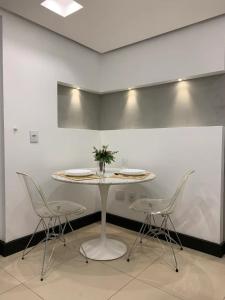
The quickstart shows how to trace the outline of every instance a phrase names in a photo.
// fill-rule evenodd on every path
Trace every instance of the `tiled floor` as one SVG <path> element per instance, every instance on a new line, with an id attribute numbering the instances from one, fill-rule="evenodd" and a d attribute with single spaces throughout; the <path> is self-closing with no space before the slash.
<path id="1" fill-rule="evenodd" d="M 225 300 L 225 258 L 220 259 L 189 249 L 176 250 L 180 270 L 177 274 L 171 266 L 172 261 L 167 248 L 163 251 L 157 242 L 148 241 L 138 247 L 130 262 L 126 262 L 126 257 L 113 261 L 103 262 L 90 261 L 86 264 L 83 257 L 79 254 L 79 244 L 83 241 L 96 236 L 100 230 L 100 224 L 94 224 L 67 235 L 68 246 L 64 247 L 60 242 L 57 242 L 54 259 L 51 267 L 44 281 L 40 281 L 40 272 L 42 249 L 40 245 L 22 261 L 20 253 L 4 258 L 0 257 L 0 300 L 36 300 L 40 299 L 51 300 L 104 300 L 108 299 L 117 300 L 179 300 Z M 114 236 L 126 242 L 129 247 L 135 238 L 135 233 L 116 226 L 108 225 L 107 230 L 110 236 Z"/>

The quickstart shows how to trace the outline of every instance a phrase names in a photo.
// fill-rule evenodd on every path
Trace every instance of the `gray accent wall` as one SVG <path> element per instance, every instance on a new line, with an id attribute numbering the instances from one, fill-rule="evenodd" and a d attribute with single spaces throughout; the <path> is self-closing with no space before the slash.
<path id="1" fill-rule="evenodd" d="M 88 92 L 64 86 L 58 84 L 58 127 L 65 128 L 72 128 L 87 129 L 100 130 L 100 121 L 100 98 L 98 94 Z"/>
<path id="2" fill-rule="evenodd" d="M 100 128 L 105 130 L 135 128 L 158 128 L 190 126 L 206 126 L 225 125 L 225 74 L 207 77 L 205 77 L 179 82 L 171 83 L 125 91 L 106 94 L 101 96 L 101 113 Z"/>
<path id="3" fill-rule="evenodd" d="M 163 84 L 156 86 L 134 89 L 100 95 L 93 93 L 74 89 L 66 86 L 58 85 L 58 126 L 66 128 L 79 128 L 101 130 L 126 129 L 133 128 L 158 128 L 177 127 L 200 126 L 214 126 L 221 125 L 225 126 L 225 74 L 211 76 L 178 82 Z"/>

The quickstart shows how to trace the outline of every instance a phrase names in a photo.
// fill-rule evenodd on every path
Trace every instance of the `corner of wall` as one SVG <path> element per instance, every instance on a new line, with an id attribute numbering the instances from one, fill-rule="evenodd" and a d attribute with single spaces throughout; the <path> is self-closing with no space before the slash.
<path id="1" fill-rule="evenodd" d="M 222 154 L 221 162 L 222 160 L 221 173 L 221 217 L 220 215 L 221 221 L 221 240 L 222 242 L 225 241 L 225 219 L 224 221 L 225 215 L 225 197 L 224 193 L 225 177 L 225 173 L 224 175 L 225 169 L 225 147 L 224 149 L 225 143 L 224 144 L 225 134 L 225 128 L 223 125 L 222 130 L 222 151 L 221 156 Z"/>
<path id="2" fill-rule="evenodd" d="M 2 28 L 3 26 L 2 17 L 0 14 L 0 220 L 1 218 L 0 225 L 0 239 L 3 240 L 5 239 L 5 212 L 4 214 L 5 206 L 5 178 L 4 157 L 4 118 L 3 97 L 3 33 Z"/>

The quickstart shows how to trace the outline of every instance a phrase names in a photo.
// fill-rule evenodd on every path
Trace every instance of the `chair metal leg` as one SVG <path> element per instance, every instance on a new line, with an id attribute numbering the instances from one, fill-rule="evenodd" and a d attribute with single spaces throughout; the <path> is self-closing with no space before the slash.
<path id="1" fill-rule="evenodd" d="M 167 224 L 168 223 L 169 215 L 163 215 L 162 217 L 162 221 L 160 227 L 153 228 L 152 223 L 152 218 L 155 226 L 156 226 L 155 218 L 154 215 L 148 214 L 150 215 L 147 215 L 144 222 L 141 227 L 139 232 L 129 252 L 127 257 L 127 261 L 129 261 L 132 253 L 137 245 L 139 238 L 142 240 L 145 236 L 150 236 L 148 237 L 156 238 L 161 245 L 162 245 L 164 250 L 165 250 L 165 248 L 162 242 L 159 238 L 160 235 L 164 235 L 165 239 L 171 250 L 174 259 L 176 272 L 178 272 L 178 265 L 173 245 L 174 241 L 177 245 L 177 243 L 170 235 Z M 146 233 L 145 230 L 148 225 L 148 229 Z"/>
<path id="2" fill-rule="evenodd" d="M 144 234 L 147 227 L 147 224 L 144 225 L 146 226 L 144 226 L 141 234 L 140 235 L 140 241 L 139 241 L 141 244 L 144 237 L 146 235 Z"/>
<path id="3" fill-rule="evenodd" d="M 70 222 L 66 216 L 66 222 L 64 226 L 62 224 L 59 216 L 52 216 L 54 217 L 50 217 L 47 224 L 43 218 L 41 218 L 38 224 L 35 229 L 35 230 L 26 246 L 26 247 L 23 252 L 22 259 L 38 245 L 39 243 L 44 242 L 44 247 L 42 263 L 41 272 L 41 277 L 40 279 L 42 282 L 47 271 L 51 261 L 54 251 L 56 245 L 54 243 L 49 258 L 47 263 L 46 259 L 47 261 L 47 254 L 48 242 L 49 240 L 53 240 L 55 242 L 58 238 L 62 240 L 65 246 L 66 240 L 64 236 L 64 232 L 67 224 L 68 224 L 72 231 L 74 230 Z M 45 237 L 37 244 L 27 251 L 27 250 L 31 243 L 38 229 L 41 223 L 43 227 L 45 232 Z M 55 231 L 55 227 L 58 220 L 59 224 L 59 233 Z M 83 248 L 82 249 L 85 256 L 86 262 L 87 263 L 88 263 L 88 259 L 85 252 Z"/>
<path id="4" fill-rule="evenodd" d="M 85 262 L 88 263 L 88 259 L 85 251 L 81 243 L 81 248 L 84 254 L 85 258 Z M 75 231 L 74 230 L 68 218 L 66 216 L 65 219 L 66 217 L 66 221 L 69 226 L 71 230 L 71 231 Z"/>
<path id="5" fill-rule="evenodd" d="M 45 243 L 44 248 L 43 258 L 42 263 L 41 276 L 40 280 L 43 281 L 44 277 L 44 276 L 49 268 L 52 257 L 55 249 L 56 245 L 55 243 L 59 236 L 59 235 L 55 233 L 55 229 L 54 228 L 56 223 L 57 217 L 51 217 L 49 220 L 48 224 L 45 223 L 46 232 L 46 236 L 44 240 Z M 48 262 L 46 262 L 47 256 L 47 250 L 48 242 L 49 240 L 53 240 L 54 242 L 51 252 L 50 256 L 49 257 Z"/>
<path id="6" fill-rule="evenodd" d="M 58 217 L 59 225 L 59 239 L 62 239 L 62 241 L 65 247 L 66 245 L 66 240 L 64 236 L 64 231 L 66 226 L 66 222 L 63 227 L 63 225 L 62 225 L 60 217 Z"/>
<path id="7" fill-rule="evenodd" d="M 153 229 L 150 236 L 154 238 L 155 240 L 156 238 L 158 242 L 162 247 L 162 249 L 165 253 L 165 247 L 161 239 L 159 239 L 159 236 L 163 234 L 164 235 L 165 233 L 163 229 L 164 225 L 165 226 L 164 222 L 165 224 L 165 218 L 163 218 L 161 223 L 159 227 L 156 227 L 156 223 L 154 215 L 152 215 L 152 218 L 154 223 L 155 229 Z"/>
<path id="8" fill-rule="evenodd" d="M 24 259 L 24 257 L 35 248 L 38 244 L 44 240 L 41 241 L 37 244 L 32 247 L 32 248 L 27 251 L 26 251 L 29 247 L 31 243 L 31 242 L 33 239 L 40 225 L 43 221 L 42 217 L 39 221 L 39 222 L 36 227 L 35 230 L 32 235 L 26 246 L 27 247 L 23 250 L 22 259 L 23 261 Z"/>
<path id="9" fill-rule="evenodd" d="M 52 226 L 50 226 L 51 223 L 54 218 L 50 218 L 48 223 L 47 225 L 43 218 L 41 218 L 38 224 L 35 229 L 35 230 L 25 248 L 22 255 L 22 259 L 36 247 L 42 242 L 44 242 L 44 250 L 42 263 L 41 274 L 41 281 L 43 281 L 44 274 L 45 274 L 47 270 L 46 261 L 47 247 L 48 241 L 53 239 L 56 240 L 57 236 L 57 235 L 54 230 L 54 226 L 56 222 L 56 220 L 54 220 L 54 222 Z M 42 240 L 27 251 L 38 229 L 41 224 L 42 224 L 43 227 L 45 232 L 45 236 Z M 52 250 L 51 254 L 49 258 L 49 264 L 50 262 L 54 251 L 55 245 Z M 51 229 L 51 233 L 50 231 Z"/>
<path id="10" fill-rule="evenodd" d="M 131 261 L 130 260 L 131 255 L 134 249 L 136 248 L 138 240 L 141 238 L 144 231 L 146 227 L 146 225 L 148 221 L 148 215 L 147 215 L 143 223 L 142 224 L 140 229 L 135 240 L 134 241 L 134 242 L 129 250 L 127 258 L 127 262 Z"/>
<path id="11" fill-rule="evenodd" d="M 146 226 L 143 230 L 141 237 L 141 241 L 144 237 L 145 238 L 153 237 L 155 234 L 156 229 L 153 228 L 152 222 L 153 216 L 151 214 L 147 214 L 147 216 L 145 220 L 146 224 Z M 147 231 L 146 229 L 147 226 Z"/>
<path id="12" fill-rule="evenodd" d="M 153 219 L 155 227 L 156 225 L 155 220 L 153 215 L 149 214 L 148 217 L 148 229 L 145 233 L 143 237 L 151 237 L 155 238 L 156 237 L 156 233 L 158 229 L 154 228 L 153 229 L 152 220 Z"/>
<path id="13" fill-rule="evenodd" d="M 45 240 L 44 250 L 42 263 L 41 276 L 40 280 L 43 281 L 43 279 L 45 272 L 45 263 L 46 259 L 47 247 L 48 241 L 50 237 L 50 229 L 49 231 L 50 219 L 47 226 L 46 225 L 47 229 L 47 232 Z"/>
<path id="14" fill-rule="evenodd" d="M 140 234 L 140 242 L 141 244 L 144 237 L 145 237 L 145 233 L 146 229 L 148 226 L 148 221 L 147 223 L 148 215 L 146 218 L 146 222 L 143 228 L 141 233 Z"/>
<path id="15" fill-rule="evenodd" d="M 180 239 L 178 234 L 175 228 L 174 224 L 171 219 L 170 215 L 168 215 L 168 218 L 171 224 L 177 238 L 178 242 L 180 246 L 180 250 L 183 250 L 183 246 Z"/>
<path id="16" fill-rule="evenodd" d="M 164 250 L 164 246 L 158 236 L 162 233 L 162 229 L 165 220 L 163 220 L 160 226 L 160 228 L 153 228 L 151 219 L 152 220 L 153 219 L 155 227 L 156 225 L 156 224 L 154 216 L 148 213 L 144 221 L 136 238 L 133 244 L 130 249 L 127 258 L 128 263 L 130 260 L 131 255 L 136 247 L 139 239 L 140 238 L 142 239 L 146 237 L 156 238 L 157 240 Z M 148 227 L 148 230 L 145 232 L 146 227 Z"/>
<path id="17" fill-rule="evenodd" d="M 173 243 L 168 229 L 167 224 L 168 216 L 165 216 L 165 221 L 166 219 L 165 224 L 165 233 L 168 233 L 164 235 L 166 236 L 165 237 L 167 242 L 171 249 L 175 264 L 175 269 L 177 273 L 178 271 L 178 266 L 176 257 L 175 252 L 173 247 Z"/>

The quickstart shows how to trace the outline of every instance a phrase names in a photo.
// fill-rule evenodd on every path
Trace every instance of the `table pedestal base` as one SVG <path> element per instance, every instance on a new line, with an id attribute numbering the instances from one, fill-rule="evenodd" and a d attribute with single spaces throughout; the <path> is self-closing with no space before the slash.
<path id="1" fill-rule="evenodd" d="M 111 260 L 116 259 L 124 255 L 127 251 L 127 247 L 124 243 L 114 239 L 108 239 L 108 238 L 101 240 L 103 239 L 98 238 L 98 239 L 89 240 L 89 241 L 83 243 L 80 249 L 81 254 L 84 255 L 83 250 L 83 248 L 88 258 L 94 260 Z"/>

